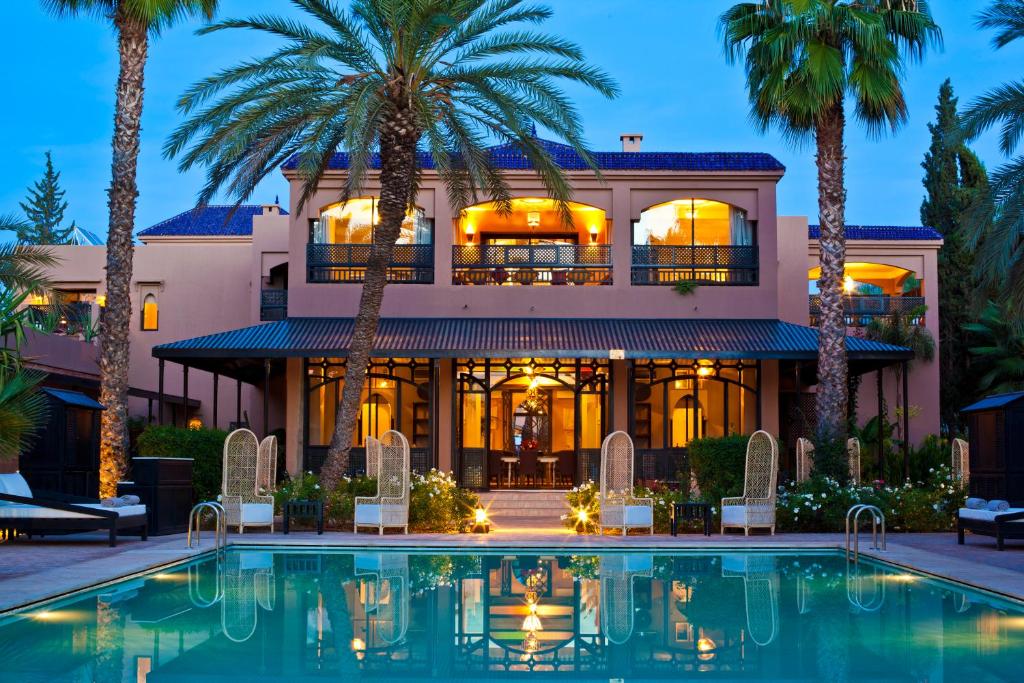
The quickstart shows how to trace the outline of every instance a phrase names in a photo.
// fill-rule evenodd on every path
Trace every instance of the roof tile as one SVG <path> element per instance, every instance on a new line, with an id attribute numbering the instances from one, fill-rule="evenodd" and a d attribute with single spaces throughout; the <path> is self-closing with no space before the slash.
<path id="1" fill-rule="evenodd" d="M 263 205 L 243 205 L 236 207 L 232 205 L 209 205 L 202 208 L 198 207 L 184 212 L 139 232 L 138 236 L 143 239 L 151 237 L 178 236 L 206 237 L 211 236 L 248 236 L 252 234 L 253 217 L 263 213 Z M 282 215 L 287 215 L 286 210 L 280 209 Z"/>

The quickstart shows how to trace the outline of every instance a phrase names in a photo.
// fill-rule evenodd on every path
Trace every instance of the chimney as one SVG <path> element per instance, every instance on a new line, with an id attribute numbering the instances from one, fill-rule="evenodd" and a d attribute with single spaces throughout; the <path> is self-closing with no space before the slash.
<path id="1" fill-rule="evenodd" d="M 640 152 L 643 135 L 642 133 L 628 133 L 620 135 L 620 140 L 622 144 L 622 152 Z"/>
<path id="2" fill-rule="evenodd" d="M 261 208 L 262 208 L 262 215 L 280 215 L 280 207 L 275 198 L 275 203 L 271 204 L 263 204 Z"/>

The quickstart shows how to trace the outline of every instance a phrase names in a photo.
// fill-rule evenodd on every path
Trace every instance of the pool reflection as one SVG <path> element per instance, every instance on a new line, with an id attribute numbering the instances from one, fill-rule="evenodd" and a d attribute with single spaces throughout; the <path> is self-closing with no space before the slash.
<path id="1" fill-rule="evenodd" d="M 555 673 L 577 678 L 675 678 L 681 676 L 725 677 L 743 680 L 888 678 L 934 680 L 971 675 L 986 680 L 1012 680 L 1024 649 L 1024 615 L 1015 604 L 868 563 L 848 566 L 838 555 L 743 553 L 708 555 L 605 554 L 601 555 L 437 555 L 378 552 L 343 553 L 234 551 L 190 565 L 128 582 L 10 618 L 0 624 L 0 680 L 150 682 L 208 680 L 292 680 L 426 678 L 519 678 Z"/>

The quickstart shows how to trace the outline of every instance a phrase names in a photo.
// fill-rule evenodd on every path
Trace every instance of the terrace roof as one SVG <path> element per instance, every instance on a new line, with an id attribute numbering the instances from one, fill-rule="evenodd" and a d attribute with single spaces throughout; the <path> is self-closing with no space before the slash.
<path id="1" fill-rule="evenodd" d="M 771 172 L 780 174 L 785 171 L 784 165 L 772 156 L 766 153 L 722 152 L 697 153 L 691 152 L 611 152 L 591 151 L 592 155 L 599 169 L 611 171 L 623 170 L 642 171 L 706 171 Z M 505 170 L 531 170 L 533 166 L 518 146 L 511 144 L 503 144 L 490 147 L 487 151 L 495 167 Z M 590 168 L 572 146 L 561 143 L 537 138 L 537 142 L 544 148 L 558 166 L 567 171 L 584 171 Z M 349 167 L 349 154 L 339 151 L 330 158 L 329 169 L 344 170 Z M 433 158 L 427 152 L 419 152 L 418 159 L 420 167 L 428 170 L 435 169 Z M 297 169 L 298 157 L 292 157 L 282 167 L 287 170 Z M 372 154 L 371 168 L 380 169 L 380 154 Z"/>
<path id="2" fill-rule="evenodd" d="M 387 357 L 476 358 L 532 357 L 656 359 L 679 358 L 704 359 L 781 359 L 814 361 L 817 357 L 817 331 L 812 328 L 772 319 L 606 319 L 384 318 L 379 323 L 374 354 Z M 154 356 L 233 376 L 249 374 L 255 382 L 262 376 L 262 360 L 295 357 L 346 357 L 353 328 L 352 318 L 291 318 L 283 320 L 154 346 Z M 848 336 L 847 345 L 850 362 L 861 363 L 861 371 L 911 358 L 910 349 Z"/>
<path id="3" fill-rule="evenodd" d="M 925 226 L 856 225 L 845 225 L 845 237 L 849 240 L 913 241 L 917 240 L 928 241 L 943 240 L 943 235 L 933 228 Z M 820 225 L 810 224 L 808 230 L 810 239 L 820 239 Z"/>

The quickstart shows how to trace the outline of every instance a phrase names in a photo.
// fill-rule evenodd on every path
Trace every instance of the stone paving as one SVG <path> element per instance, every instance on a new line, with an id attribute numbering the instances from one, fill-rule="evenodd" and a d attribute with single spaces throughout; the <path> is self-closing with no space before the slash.
<path id="1" fill-rule="evenodd" d="M 730 550 L 842 549 L 842 534 L 787 534 L 750 536 L 682 534 L 678 536 L 637 534 L 627 536 L 579 536 L 561 527 L 538 528 L 535 519 L 508 519 L 489 534 L 440 535 L 436 534 L 384 535 L 330 531 L 319 536 L 313 532 L 229 534 L 231 545 L 291 545 L 305 547 L 357 547 L 370 545 L 390 548 L 465 549 L 544 548 L 568 551 L 615 549 L 675 551 L 680 550 L 708 550 L 714 552 Z M 108 548 L 103 534 L 86 534 L 0 544 L 0 612 L 79 589 L 114 581 L 123 577 L 194 557 L 212 547 L 212 533 L 204 535 L 201 549 L 186 549 L 184 534 L 150 538 L 146 543 L 131 537 L 122 538 L 116 548 Z M 1005 551 L 997 553 L 993 539 L 968 536 L 967 545 L 957 546 L 955 533 L 941 534 L 891 534 L 886 552 L 862 551 L 888 562 L 1024 600 L 1024 543 L 1009 541 Z"/>

